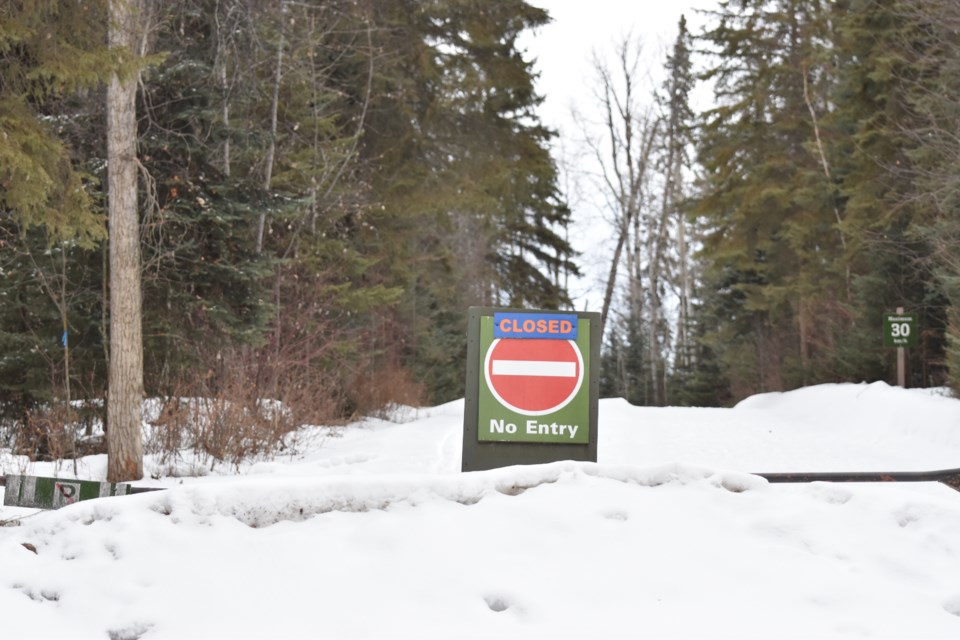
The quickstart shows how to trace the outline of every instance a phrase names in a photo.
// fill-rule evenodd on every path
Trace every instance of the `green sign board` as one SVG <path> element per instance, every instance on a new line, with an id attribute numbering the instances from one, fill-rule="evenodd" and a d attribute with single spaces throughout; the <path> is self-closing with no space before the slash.
<path id="1" fill-rule="evenodd" d="M 78 501 L 102 497 L 131 494 L 131 485 L 124 483 L 118 484 L 102 482 L 17 475 L 7 475 L 5 478 L 4 505 L 42 509 L 56 509 Z"/>
<path id="2" fill-rule="evenodd" d="M 590 361 L 590 321 L 578 322 L 576 340 L 566 340 L 538 338 L 494 338 L 494 317 L 484 315 L 480 320 L 480 354 L 478 437 L 482 441 L 529 442 L 568 444 L 586 444 L 589 440 L 589 386 L 583 383 Z"/>
<path id="3" fill-rule="evenodd" d="M 919 343 L 918 338 L 919 333 L 917 315 L 913 313 L 903 313 L 889 312 L 884 314 L 884 347 L 917 347 Z"/>
<path id="4" fill-rule="evenodd" d="M 468 471 L 518 464 L 534 464 L 566 459 L 596 461 L 598 373 L 592 364 L 598 360 L 600 314 L 482 308 L 472 308 L 470 312 L 466 400 L 464 420 L 463 470 Z"/>

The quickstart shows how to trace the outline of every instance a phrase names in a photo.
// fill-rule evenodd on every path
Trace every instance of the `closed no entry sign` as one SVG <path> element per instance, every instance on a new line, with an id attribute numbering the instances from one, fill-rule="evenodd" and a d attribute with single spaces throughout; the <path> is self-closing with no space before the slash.
<path id="1" fill-rule="evenodd" d="M 584 384 L 589 363 L 590 327 L 589 322 L 580 319 L 574 314 L 556 314 L 516 312 L 503 312 L 480 318 L 479 407 L 477 437 L 479 441 L 567 444 L 585 444 L 589 438 L 588 390 Z"/>
<path id="2" fill-rule="evenodd" d="M 599 376 L 590 364 L 599 358 L 600 336 L 600 314 L 585 312 L 533 311 L 474 307 L 469 310 L 462 470 L 473 471 L 519 464 L 547 463 L 562 460 L 596 461 Z"/>

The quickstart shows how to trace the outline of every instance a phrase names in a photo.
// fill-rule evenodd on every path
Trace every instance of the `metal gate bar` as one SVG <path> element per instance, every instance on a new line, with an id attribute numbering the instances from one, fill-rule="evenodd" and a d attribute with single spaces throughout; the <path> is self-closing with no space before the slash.
<path id="1" fill-rule="evenodd" d="M 820 472 L 754 473 L 774 483 L 844 482 L 940 482 L 960 492 L 960 468 L 913 472 Z"/>
<path id="2" fill-rule="evenodd" d="M 889 472 L 763 472 L 751 474 L 765 478 L 769 483 L 852 482 L 940 482 L 960 492 L 960 468 L 948 469 L 911 472 L 907 471 Z M 151 487 L 130 487 L 128 493 L 132 494 L 163 489 Z M 0 486 L 4 486 L 7 482 L 5 476 L 0 475 Z"/>

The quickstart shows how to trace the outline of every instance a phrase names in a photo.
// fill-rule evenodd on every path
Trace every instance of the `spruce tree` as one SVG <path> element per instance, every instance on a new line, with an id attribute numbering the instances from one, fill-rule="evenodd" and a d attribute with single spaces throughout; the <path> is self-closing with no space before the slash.
<path id="1" fill-rule="evenodd" d="M 471 305 L 508 305 L 556 308 L 570 304 L 562 284 L 564 272 L 574 272 L 571 248 L 563 233 L 570 217 L 556 186 L 556 169 L 547 149 L 551 134 L 538 122 L 534 109 L 541 99 L 534 93 L 531 63 L 518 51 L 518 35 L 545 22 L 547 13 L 519 1 L 490 4 L 457 2 L 375 3 L 372 21 L 383 27 L 373 34 L 378 48 L 397 54 L 376 68 L 369 118 L 360 146 L 362 174 L 375 204 L 367 222 L 378 229 L 380 258 L 368 275 L 404 289 L 387 335 L 402 336 L 385 350 L 400 346 L 399 360 L 413 368 L 428 386 L 435 400 L 448 400 L 462 393 L 462 363 L 465 308 Z"/>
<path id="2" fill-rule="evenodd" d="M 718 106 L 707 113 L 699 154 L 708 180 L 696 211 L 709 222 L 704 248 L 715 281 L 728 281 L 727 295 L 737 311 L 718 327 L 720 357 L 735 374 L 739 395 L 811 383 L 829 377 L 832 346 L 843 324 L 847 254 L 842 215 L 836 205 L 835 188 L 815 140 L 822 134 L 816 112 L 822 111 L 831 74 L 814 63 L 824 42 L 828 6 L 814 0 L 748 0 L 722 3 L 714 18 L 719 22 L 704 35 L 718 57 L 705 77 L 714 81 Z"/>
<path id="3" fill-rule="evenodd" d="M 921 230 L 937 217 L 935 200 L 928 198 L 922 175 L 928 174 L 915 163 L 926 155 L 931 137 L 915 134 L 925 127 L 926 118 L 914 107 L 919 96 L 933 94 L 925 84 L 938 74 L 937 69 L 951 54 L 944 50 L 934 52 L 930 29 L 941 17 L 910 15 L 901 0 L 852 0 L 835 6 L 837 72 L 836 109 L 831 117 L 838 131 L 836 161 L 846 216 L 845 225 L 852 244 L 853 295 L 849 306 L 854 321 L 838 347 L 838 371 L 844 375 L 895 380 L 894 353 L 881 347 L 883 312 L 902 307 L 919 314 L 923 338 L 920 349 L 911 349 L 912 384 L 923 384 L 937 374 L 937 363 L 943 359 L 943 301 L 928 258 L 932 249 Z"/>
<path id="4" fill-rule="evenodd" d="M 105 236 L 102 214 L 96 207 L 82 172 L 75 164 L 69 148 L 60 138 L 54 125 L 64 100 L 81 90 L 88 90 L 104 79 L 113 66 L 105 45 L 105 26 L 96 22 L 106 17 L 101 3 L 61 3 L 54 0 L 36 0 L 7 7 L 3 12 L 0 29 L 0 130 L 4 133 L 0 150 L 0 212 L 11 215 L 22 227 L 43 226 L 53 240 L 78 240 L 88 247 Z"/>
<path id="5" fill-rule="evenodd" d="M 695 274 L 690 247 L 692 242 L 690 226 L 686 214 L 685 172 L 690 171 L 693 137 L 694 115 L 690 102 L 690 94 L 694 88 L 696 80 L 693 74 L 691 40 L 685 17 L 681 16 L 673 49 L 666 61 L 665 68 L 668 74 L 660 100 L 665 114 L 665 156 L 664 167 L 667 178 L 663 198 L 665 212 L 669 212 L 676 221 L 677 251 L 677 280 L 679 295 L 677 327 L 676 369 L 689 369 L 694 363 L 690 353 L 693 339 L 689 336 L 691 296 L 694 288 Z"/>
<path id="6" fill-rule="evenodd" d="M 66 3 L 44 0 L 9 4 L 0 13 L 0 173 L 0 288 L 5 301 L 0 320 L 0 338 L 6 358 L 0 377 L 3 413 L 23 419 L 34 409 L 49 410 L 54 399 L 69 407 L 69 401 L 81 393 L 75 388 L 81 384 L 87 393 L 97 393 L 103 382 L 99 243 L 106 238 L 106 226 L 97 191 L 96 172 L 102 154 L 87 155 L 76 132 L 83 130 L 102 147 L 102 110 L 91 105 L 98 95 L 98 85 L 117 67 L 106 45 L 106 2 Z"/>

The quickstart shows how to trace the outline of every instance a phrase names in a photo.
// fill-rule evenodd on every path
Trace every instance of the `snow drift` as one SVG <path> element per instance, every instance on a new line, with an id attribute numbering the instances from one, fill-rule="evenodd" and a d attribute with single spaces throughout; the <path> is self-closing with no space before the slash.
<path id="1" fill-rule="evenodd" d="M 0 605 L 4 638 L 523 638 L 592 637 L 725 638 L 960 638 L 960 493 L 938 484 L 771 485 L 749 471 L 923 469 L 960 466 L 960 401 L 921 391 L 906 391 L 878 384 L 825 386 L 751 398 L 732 410 L 636 408 L 616 399 L 601 402 L 599 463 L 559 463 L 459 474 L 462 402 L 410 412 L 403 423 L 367 419 L 335 436 L 319 427 L 299 456 L 251 465 L 238 474 L 156 480 L 168 491 L 79 503 L 52 513 L 0 508 L 0 519 L 25 516 L 20 526 L 0 528 Z M 92 478 L 103 472 L 102 460 L 89 459 L 82 468 Z M 53 470 L 37 464 L 30 472 L 47 475 Z"/>

